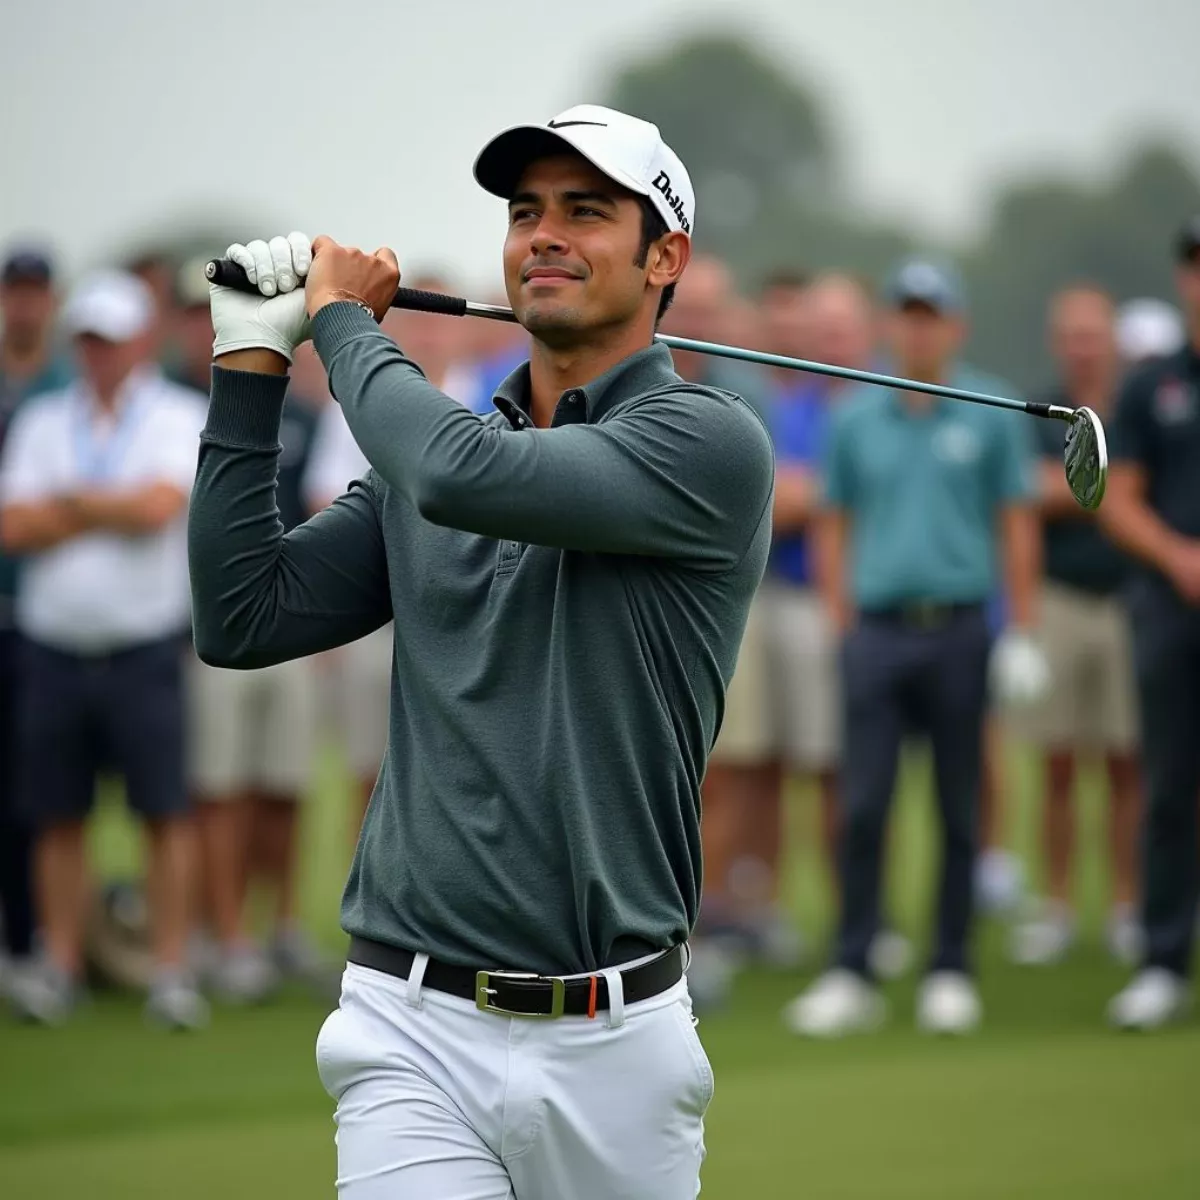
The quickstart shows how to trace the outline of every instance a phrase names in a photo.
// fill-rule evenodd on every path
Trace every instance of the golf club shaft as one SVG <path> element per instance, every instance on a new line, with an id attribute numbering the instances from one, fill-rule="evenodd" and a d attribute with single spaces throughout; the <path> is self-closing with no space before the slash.
<path id="1" fill-rule="evenodd" d="M 731 359 L 753 364 L 793 370 L 1013 410 L 1040 417 L 1070 421 L 1075 413 L 1070 408 L 992 395 L 738 347 L 659 333 L 655 339 L 669 348 Z M 400 287 L 390 307 L 456 316 L 469 316 L 515 323 L 517 318 L 509 307 L 474 302 L 461 298 Z M 210 261 L 205 272 L 211 282 L 243 291 L 257 293 L 242 268 L 228 259 Z"/>

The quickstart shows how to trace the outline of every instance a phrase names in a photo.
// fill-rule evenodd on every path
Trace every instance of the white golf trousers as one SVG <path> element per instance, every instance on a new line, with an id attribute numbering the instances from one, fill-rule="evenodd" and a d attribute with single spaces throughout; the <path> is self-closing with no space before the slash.
<path id="1" fill-rule="evenodd" d="M 625 1007 L 617 973 L 607 971 L 612 1008 L 587 1017 L 534 1020 L 483 1013 L 471 1002 L 421 987 L 426 958 L 419 954 L 408 982 L 352 963 L 346 967 L 339 1008 L 327 1018 L 317 1039 L 316 1056 L 322 1085 L 336 1101 L 337 1190 L 349 1200 L 695 1200 L 704 1153 L 703 1118 L 713 1092 L 713 1073 L 695 1029 L 686 978 L 656 997 Z"/>

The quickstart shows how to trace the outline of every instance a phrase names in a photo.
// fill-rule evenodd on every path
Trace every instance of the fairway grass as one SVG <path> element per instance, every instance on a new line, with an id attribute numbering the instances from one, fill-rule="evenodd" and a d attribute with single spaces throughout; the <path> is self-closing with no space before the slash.
<path id="1" fill-rule="evenodd" d="M 701 1032 L 714 1066 L 718 1089 L 709 1113 L 705 1200 L 807 1197 L 823 1200 L 998 1200 L 1002 1198 L 1183 1200 L 1200 1194 L 1200 1021 L 1152 1037 L 1118 1036 L 1103 1025 L 1103 1006 L 1125 978 L 1099 947 L 1104 872 L 1092 854 L 1081 875 L 1086 940 L 1068 963 L 1056 969 L 1025 972 L 1004 962 L 1002 927 L 989 923 L 980 939 L 985 1028 L 971 1040 L 932 1041 L 913 1030 L 914 978 L 888 988 L 892 1019 L 879 1035 L 823 1045 L 796 1040 L 783 1033 L 778 1011 L 820 964 L 792 977 L 753 972 L 741 979 L 729 1009 L 702 1017 Z M 316 1080 L 312 1046 L 325 1010 L 298 993 L 260 1011 L 218 1009 L 209 1032 L 177 1037 L 144 1028 L 136 999 L 102 996 L 63 1030 L 24 1029 L 0 1021 L 0 1200 L 124 1200 L 164 1196 L 185 1200 L 302 1199 L 333 1196 L 334 1157 L 331 1106 Z M 892 850 L 891 908 L 901 927 L 923 929 L 933 851 L 923 764 L 910 766 Z M 308 827 L 306 908 L 316 927 L 333 943 L 346 836 L 336 770 L 327 763 Z M 794 803 L 796 854 L 792 900 L 810 937 L 826 927 L 829 909 L 823 872 L 812 853 L 812 806 L 803 794 Z M 1030 764 L 1014 759 L 1009 783 L 1015 797 L 1013 840 L 1028 849 L 1033 791 Z M 125 866 L 135 854 L 127 827 L 109 813 L 97 832 L 103 858 Z M 1083 836 L 1099 843 L 1100 807 L 1088 797 Z"/>

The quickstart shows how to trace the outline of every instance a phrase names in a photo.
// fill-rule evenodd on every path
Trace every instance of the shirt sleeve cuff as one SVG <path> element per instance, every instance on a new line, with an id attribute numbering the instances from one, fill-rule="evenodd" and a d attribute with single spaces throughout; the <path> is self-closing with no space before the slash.
<path id="1" fill-rule="evenodd" d="M 317 313 L 311 323 L 313 345 L 327 371 L 336 353 L 349 342 L 365 336 L 384 336 L 377 323 L 359 304 L 348 301 L 340 301 L 325 305 Z"/>
<path id="2" fill-rule="evenodd" d="M 251 372 L 234 371 L 214 366 L 212 373 L 212 395 L 203 437 L 207 440 L 229 445 L 259 449 L 275 449 L 278 445 L 282 411 L 288 383 L 288 377 Z"/>

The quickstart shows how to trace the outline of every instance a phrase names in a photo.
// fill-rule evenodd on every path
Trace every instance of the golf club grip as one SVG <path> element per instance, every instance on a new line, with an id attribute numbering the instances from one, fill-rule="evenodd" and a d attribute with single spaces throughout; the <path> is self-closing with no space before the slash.
<path id="1" fill-rule="evenodd" d="M 467 301 L 463 298 L 427 291 L 400 287 L 391 302 L 391 307 L 464 317 L 467 313 Z M 239 264 L 228 259 L 213 259 L 206 266 L 206 276 L 211 283 L 250 294 L 257 294 L 258 288 L 250 282 L 244 269 Z"/>

